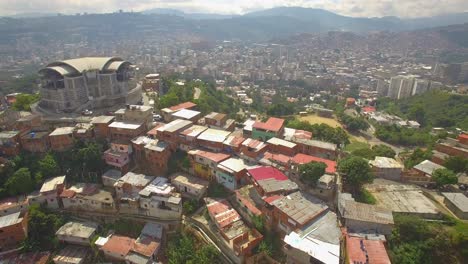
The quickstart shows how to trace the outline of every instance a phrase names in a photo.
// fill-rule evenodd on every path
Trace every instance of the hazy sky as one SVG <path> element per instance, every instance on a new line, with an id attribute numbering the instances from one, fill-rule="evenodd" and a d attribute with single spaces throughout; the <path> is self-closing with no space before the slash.
<path id="1" fill-rule="evenodd" d="M 121 9 L 128 11 L 140 11 L 152 8 L 173 8 L 182 10 L 186 12 L 198 12 L 232 14 L 242 14 L 251 11 L 279 6 L 298 6 L 320 8 L 326 9 L 343 15 L 354 16 L 376 17 L 387 16 L 412 17 L 418 17 L 468 11 L 468 0 L 0 0 L 0 15 L 11 15 L 21 13 L 41 12 L 42 13 L 66 13 L 73 14 L 79 12 L 99 13 L 102 12 L 111 12 Z"/>

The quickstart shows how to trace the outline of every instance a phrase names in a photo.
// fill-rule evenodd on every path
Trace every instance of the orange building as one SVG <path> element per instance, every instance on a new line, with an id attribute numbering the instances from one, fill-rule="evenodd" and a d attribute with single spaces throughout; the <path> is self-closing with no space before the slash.
<path id="1" fill-rule="evenodd" d="M 110 130 L 109 125 L 114 121 L 115 117 L 113 116 L 97 116 L 99 117 L 94 117 L 91 122 L 91 123 L 94 127 L 94 133 L 96 138 L 110 139 Z"/>
<path id="2" fill-rule="evenodd" d="M 27 151 L 35 153 L 44 153 L 48 151 L 50 147 L 50 143 L 48 135 L 50 133 L 46 132 L 36 132 L 32 131 L 30 132 L 25 134 L 21 136 L 20 140 L 22 148 Z"/>
<path id="3" fill-rule="evenodd" d="M 28 228 L 28 224 L 27 213 L 18 212 L 0 217 L 0 249 L 3 251 L 11 249 L 17 248 L 22 241 L 27 237 Z"/>
<path id="4" fill-rule="evenodd" d="M 51 133 L 49 135 L 49 139 L 51 148 L 53 151 L 62 152 L 68 150 L 72 148 L 74 144 L 74 136 L 73 138 L 74 127 L 62 127 L 56 129 Z"/>

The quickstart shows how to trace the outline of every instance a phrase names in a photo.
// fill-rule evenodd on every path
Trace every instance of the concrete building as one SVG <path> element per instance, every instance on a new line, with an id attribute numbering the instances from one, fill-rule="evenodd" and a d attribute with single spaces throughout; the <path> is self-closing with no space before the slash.
<path id="1" fill-rule="evenodd" d="M 206 193 L 208 188 L 209 182 L 205 180 L 195 177 L 181 173 L 177 173 L 170 176 L 171 184 L 174 185 L 178 192 L 181 193 L 182 197 L 190 199 L 200 200 Z"/>
<path id="2" fill-rule="evenodd" d="M 419 216 L 424 218 L 433 219 L 440 218 L 441 215 L 439 210 L 435 204 L 428 198 L 424 194 L 417 186 L 407 185 L 371 185 L 366 188 L 375 197 L 377 201 L 376 205 L 390 210 L 395 213 L 399 213 Z"/>
<path id="3" fill-rule="evenodd" d="M 250 138 L 248 138 L 242 142 L 240 146 L 240 156 L 250 161 L 254 162 L 260 159 L 261 159 L 262 155 L 268 150 L 269 146 L 269 145 L 262 141 Z"/>
<path id="4" fill-rule="evenodd" d="M 199 141 L 198 143 L 197 137 L 202 133 L 208 129 L 208 127 L 204 126 L 197 125 L 193 125 L 179 133 L 179 139 L 180 145 L 179 143 L 179 148 L 186 151 L 191 151 L 189 150 L 199 146 Z"/>
<path id="5" fill-rule="evenodd" d="M 211 150 L 211 151 L 220 152 L 224 147 L 223 143 L 231 133 L 230 131 L 226 131 L 222 130 L 209 128 L 200 134 L 197 138 L 198 144 L 202 147 Z"/>
<path id="6" fill-rule="evenodd" d="M 156 73 L 152 73 L 154 74 L 150 74 L 146 75 L 144 79 L 143 78 L 142 88 L 147 91 L 155 91 L 160 92 L 160 75 Z"/>
<path id="7" fill-rule="evenodd" d="M 120 121 L 113 121 L 109 126 L 111 138 L 114 141 L 118 140 L 122 141 L 126 141 L 130 143 L 132 139 L 145 133 L 145 123 L 124 122 Z"/>
<path id="8" fill-rule="evenodd" d="M 114 169 L 111 169 L 107 171 L 101 176 L 102 182 L 104 186 L 113 188 L 115 183 L 122 177 L 122 172 L 118 170 Z"/>
<path id="9" fill-rule="evenodd" d="M 161 219 L 168 220 L 180 220 L 182 213 L 182 199 L 180 193 L 175 192 L 175 187 L 169 183 L 168 179 L 163 177 L 157 177 L 142 190 L 138 193 L 139 195 L 139 205 L 142 210 L 144 215 L 152 217 L 157 217 Z"/>
<path id="10" fill-rule="evenodd" d="M 385 157 L 375 157 L 375 159 L 370 161 L 369 162 L 370 165 L 373 172 L 376 177 L 382 178 L 390 180 L 399 181 L 401 177 L 401 174 L 403 169 L 403 165 L 398 162 L 394 159 Z"/>
<path id="11" fill-rule="evenodd" d="M 123 236 L 113 234 L 108 240 L 100 249 L 104 254 L 104 255 L 109 261 L 124 262 L 126 257 L 132 248 L 135 242 L 135 239 Z"/>
<path id="12" fill-rule="evenodd" d="M 441 193 L 444 197 L 444 204 L 459 218 L 464 220 L 468 220 L 468 198 L 462 193 Z"/>
<path id="13" fill-rule="evenodd" d="M 317 263 L 338 264 L 340 260 L 340 253 L 341 231 L 338 225 L 337 217 L 335 213 L 328 211 L 324 215 L 320 216 L 310 224 L 302 228 L 296 230 L 286 235 L 283 240 L 285 244 L 283 251 L 286 255 L 286 264 L 304 264 Z"/>
<path id="14" fill-rule="evenodd" d="M 217 167 L 219 163 L 231 157 L 230 155 L 222 153 L 210 152 L 197 149 L 188 151 L 188 157 L 191 163 L 192 169 L 194 174 L 199 177 L 210 181 L 214 179 L 216 174 Z"/>
<path id="15" fill-rule="evenodd" d="M 131 159 L 130 156 L 133 152 L 132 145 L 122 141 L 115 141 L 110 144 L 110 148 L 104 152 L 103 158 L 107 164 L 116 168 L 123 173 L 127 173 Z"/>
<path id="16" fill-rule="evenodd" d="M 298 191 L 286 196 L 278 195 L 268 197 L 264 199 L 267 203 L 266 207 L 262 208 L 265 215 L 267 225 L 271 226 L 276 230 L 281 233 L 282 236 L 289 234 L 299 228 L 302 228 L 311 223 L 312 221 L 328 211 L 328 207 L 320 200 L 314 197 L 299 191 Z"/>
<path id="17" fill-rule="evenodd" d="M 428 91 L 430 82 L 428 80 L 420 79 L 416 79 L 414 83 L 414 84 L 411 96 L 412 95 L 415 95 L 424 93 L 424 92 Z"/>
<path id="18" fill-rule="evenodd" d="M 286 195 L 299 189 L 298 185 L 294 182 L 288 179 L 289 178 L 279 170 L 273 167 L 262 166 L 260 167 L 252 168 L 247 170 L 247 175 L 249 179 L 260 195 L 261 196 L 282 195 Z"/>
<path id="19" fill-rule="evenodd" d="M 227 188 L 231 190 L 235 190 L 236 189 L 245 182 L 246 170 L 249 167 L 243 159 L 237 158 L 230 158 L 223 161 L 217 165 L 216 174 L 216 178 L 217 182 L 221 184 Z"/>
<path id="20" fill-rule="evenodd" d="M 387 96 L 389 88 L 389 84 L 385 80 L 379 79 L 377 83 L 377 89 L 376 87 L 377 95 L 381 97 Z"/>
<path id="21" fill-rule="evenodd" d="M 100 185 L 87 183 L 77 183 L 69 188 L 64 190 L 60 195 L 63 205 L 64 210 L 80 211 L 99 212 L 110 213 L 114 213 L 117 211 L 116 207 L 112 193 L 101 189 L 102 187 Z"/>
<path id="22" fill-rule="evenodd" d="M 156 137 L 160 140 L 162 140 L 170 144 L 170 146 L 172 150 L 176 150 L 178 148 L 179 144 L 179 134 L 180 132 L 185 130 L 192 126 L 193 122 L 186 120 L 177 119 L 158 128 Z"/>
<path id="23" fill-rule="evenodd" d="M 340 207 L 340 212 L 341 216 L 344 220 L 344 224 L 348 229 L 349 232 L 366 234 L 375 234 L 390 235 L 392 231 L 394 223 L 393 218 L 392 211 L 388 209 L 372 205 L 356 202 L 352 200 L 338 201 L 343 204 Z"/>
<path id="24" fill-rule="evenodd" d="M 117 57 L 87 57 L 81 58 L 52 62 L 38 72 L 42 78 L 40 91 L 41 95 L 40 107 L 54 112 L 59 111 L 70 112 L 96 108 L 108 107 L 125 103 L 127 94 L 131 90 L 127 84 L 133 75 L 131 68 L 131 63 Z"/>
<path id="25" fill-rule="evenodd" d="M 130 123 L 143 123 L 146 130 L 150 129 L 153 121 L 153 108 L 149 106 L 139 105 L 131 105 L 127 104 L 125 108 L 117 110 L 115 113 L 116 120 L 118 121 Z"/>
<path id="26" fill-rule="evenodd" d="M 97 228 L 97 224 L 88 222 L 87 223 L 75 222 L 69 222 L 59 228 L 60 229 L 55 233 L 60 242 L 65 242 L 71 244 L 86 246 L 90 246 L 92 238 L 94 237 Z"/>
<path id="27" fill-rule="evenodd" d="M 142 190 L 156 178 L 153 176 L 143 174 L 139 174 L 132 172 L 128 172 L 117 181 L 114 185 L 115 191 L 118 198 L 128 195 L 136 194 Z"/>
<path id="28" fill-rule="evenodd" d="M 58 176 L 60 177 L 56 177 L 45 180 L 39 192 L 40 192 L 41 196 L 43 196 L 46 203 L 46 206 L 51 209 L 58 209 L 60 205 L 59 200 L 59 196 L 62 191 L 63 191 L 65 182 L 65 176 Z"/>

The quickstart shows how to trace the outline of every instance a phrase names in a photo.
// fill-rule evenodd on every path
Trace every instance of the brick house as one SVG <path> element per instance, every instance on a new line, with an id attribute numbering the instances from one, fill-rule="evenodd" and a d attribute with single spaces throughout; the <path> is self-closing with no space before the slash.
<path id="1" fill-rule="evenodd" d="M 4 132 L 0 132 L 0 150 L 1 154 L 8 156 L 15 156 L 19 154 L 21 149 L 20 144 L 20 132 L 18 131 L 2 131 Z"/>
<path id="2" fill-rule="evenodd" d="M 51 133 L 49 135 L 49 139 L 51 148 L 53 151 L 62 152 L 68 150 L 72 148 L 74 144 L 74 136 L 73 138 L 74 127 L 61 127 L 56 129 Z"/>
<path id="3" fill-rule="evenodd" d="M 111 140 L 115 141 L 116 140 L 124 141 L 129 142 L 134 138 L 138 136 L 143 135 L 145 132 L 145 128 L 144 123 L 134 123 L 115 121 L 109 125 L 111 137 Z"/>
<path id="4" fill-rule="evenodd" d="M 284 127 L 285 120 L 283 119 L 271 117 L 265 122 L 261 122 L 257 121 L 253 124 L 252 129 L 252 138 L 257 139 L 261 141 L 266 141 L 274 137 L 280 137 L 283 135 Z"/>
<path id="5" fill-rule="evenodd" d="M 260 159 L 261 159 L 262 155 L 268 150 L 268 145 L 265 143 L 255 139 L 249 138 L 242 142 L 242 143 L 240 147 L 240 153 L 241 157 L 243 157 L 251 161 L 256 161 Z"/>
<path id="6" fill-rule="evenodd" d="M 48 132 L 36 132 L 32 131 L 21 136 L 20 139 L 21 145 L 24 150 L 35 153 L 44 153 L 48 151 L 50 147 L 49 134 Z"/>
<path id="7" fill-rule="evenodd" d="M 198 145 L 204 148 L 214 151 L 219 152 L 223 150 L 223 143 L 226 139 L 231 133 L 230 131 L 226 131 L 222 130 L 209 128 L 203 132 L 197 137 Z"/>
<path id="8" fill-rule="evenodd" d="M 227 188 L 231 190 L 235 190 L 236 189 L 247 182 L 246 178 L 247 168 L 249 167 L 243 159 L 237 158 L 230 158 L 221 162 L 217 165 L 216 174 L 216 178 L 217 182 L 221 184 Z"/>
<path id="9" fill-rule="evenodd" d="M 96 138 L 107 139 L 109 140 L 111 136 L 109 127 L 112 122 L 114 121 L 115 117 L 113 116 L 97 116 L 99 117 L 94 117 L 91 122 L 91 123 L 94 127 L 94 133 Z"/>
<path id="10" fill-rule="evenodd" d="M 280 153 L 284 155 L 290 156 L 294 156 L 298 151 L 299 147 L 297 144 L 278 138 L 274 137 L 266 141 L 269 146 L 269 151 L 273 153 Z"/>
<path id="11" fill-rule="evenodd" d="M 157 136 L 156 134 L 157 139 L 167 142 L 172 150 L 174 151 L 178 148 L 179 144 L 179 134 L 180 132 L 185 130 L 194 124 L 191 121 L 178 119 L 171 122 L 162 126 L 157 129 Z"/>
<path id="12" fill-rule="evenodd" d="M 28 229 L 28 217 L 27 213 L 18 212 L 7 215 L 0 216 L 0 250 L 3 251 L 8 251 L 6 250 L 17 248 L 23 240 L 27 237 Z"/>
<path id="13" fill-rule="evenodd" d="M 309 139 L 296 138 L 292 138 L 291 141 L 295 143 L 299 146 L 298 152 L 305 154 L 319 157 L 327 159 L 336 160 L 338 153 L 338 149 L 337 145 L 332 143 L 315 140 Z"/>
<path id="14" fill-rule="evenodd" d="M 167 172 L 169 160 L 171 156 L 172 152 L 169 146 L 166 142 L 159 140 L 155 139 L 148 142 L 144 147 L 145 151 L 145 157 L 146 163 L 144 167 L 148 174 L 155 175 L 163 175 Z"/>

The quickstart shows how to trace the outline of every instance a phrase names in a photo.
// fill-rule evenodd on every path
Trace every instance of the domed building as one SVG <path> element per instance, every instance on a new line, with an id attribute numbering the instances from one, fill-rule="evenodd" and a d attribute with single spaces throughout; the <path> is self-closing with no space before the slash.
<path id="1" fill-rule="evenodd" d="M 39 106 L 44 109 L 55 112 L 76 112 L 86 109 L 103 108 L 113 106 L 117 104 L 125 104 L 127 95 L 129 91 L 129 81 L 133 76 L 132 64 L 118 57 L 84 57 L 50 63 L 44 68 L 39 71 L 41 78 L 41 88 L 40 86 L 41 99 Z"/>

